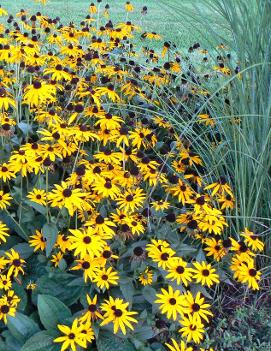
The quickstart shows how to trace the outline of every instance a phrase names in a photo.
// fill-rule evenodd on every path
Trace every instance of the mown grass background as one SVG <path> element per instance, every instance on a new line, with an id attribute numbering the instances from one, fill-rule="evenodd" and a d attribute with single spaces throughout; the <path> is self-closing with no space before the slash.
<path id="1" fill-rule="evenodd" d="M 142 24 L 143 31 L 157 32 L 162 35 L 164 40 L 173 40 L 179 47 L 184 48 L 188 47 L 197 41 L 205 39 L 203 33 L 193 29 L 193 25 L 187 21 L 181 21 L 170 6 L 174 4 L 174 0 L 133 0 L 132 2 L 135 7 L 135 11 L 129 15 L 129 19 L 138 24 Z M 89 14 L 88 10 L 89 6 L 92 1 L 88 0 L 49 0 L 45 7 L 33 0 L 1 0 L 0 4 L 12 14 L 19 12 L 22 8 L 31 12 L 41 11 L 44 14 L 54 17 L 59 16 L 64 23 L 81 21 L 85 16 Z M 122 22 L 126 20 L 126 14 L 124 8 L 126 0 L 103 0 L 100 5 L 102 10 L 106 4 L 110 5 L 111 19 L 116 22 Z M 200 8 L 204 7 L 204 0 L 180 0 L 182 7 L 191 8 L 196 6 Z M 148 13 L 142 18 L 141 11 L 144 5 L 148 7 Z M 209 15 L 215 19 L 215 14 L 210 12 Z M 93 2 L 97 4 L 94 0 Z"/>

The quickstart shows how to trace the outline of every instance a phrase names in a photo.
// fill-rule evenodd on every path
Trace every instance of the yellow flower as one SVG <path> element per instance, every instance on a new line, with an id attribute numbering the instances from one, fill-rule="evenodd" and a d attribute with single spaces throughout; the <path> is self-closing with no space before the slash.
<path id="1" fill-rule="evenodd" d="M 49 193 L 48 194 L 48 199 L 51 206 L 54 207 L 63 208 L 63 207 L 67 209 L 70 215 L 72 216 L 77 209 L 82 209 L 84 203 L 82 199 L 87 194 L 83 193 L 80 189 L 71 189 L 67 183 L 63 182 L 62 181 L 61 185 L 55 184 L 55 189 L 54 189 Z"/>
<path id="2" fill-rule="evenodd" d="M 116 200 L 119 207 L 128 211 L 134 211 L 143 206 L 143 201 L 145 200 L 146 196 L 143 190 L 139 188 L 137 188 L 133 190 L 128 190 L 123 194 L 119 195 L 119 196 Z"/>
<path id="3" fill-rule="evenodd" d="M 8 265 L 9 263 L 8 276 L 14 275 L 14 277 L 17 277 L 19 274 L 20 273 L 24 274 L 24 270 L 23 268 L 25 264 L 25 260 L 23 260 L 20 256 L 18 252 L 17 252 L 13 249 L 11 249 L 10 252 L 6 252 L 5 255 L 7 256 L 7 260 L 6 261 Z"/>
<path id="4" fill-rule="evenodd" d="M 10 200 L 12 200 L 12 198 L 9 193 L 4 193 L 4 191 L 0 190 L 0 210 L 6 209 L 8 205 L 9 207 L 11 203 Z"/>
<path id="5" fill-rule="evenodd" d="M 98 268 L 94 270 L 94 274 L 92 280 L 95 284 L 96 283 L 99 288 L 104 289 L 109 289 L 110 287 L 110 285 L 117 285 L 118 283 L 119 277 L 117 272 L 113 271 L 113 268 L 111 267 L 110 266 L 107 270 L 104 266 L 104 268 Z"/>
<path id="6" fill-rule="evenodd" d="M 182 341 L 178 344 L 176 340 L 172 338 L 171 339 L 171 344 L 167 343 L 165 344 L 168 348 L 171 351 L 193 351 L 193 349 L 192 347 L 188 347 L 184 341 Z"/>
<path id="7" fill-rule="evenodd" d="M 64 325 L 62 325 L 58 324 L 57 326 L 64 336 L 61 336 L 54 339 L 55 344 L 56 343 L 62 343 L 61 351 L 65 351 L 67 349 L 71 347 L 72 351 L 76 351 L 77 344 L 79 346 L 80 346 L 85 349 L 87 347 L 87 343 L 85 337 L 85 336 L 82 331 L 83 329 L 83 325 L 79 323 L 78 319 L 75 319 L 73 322 L 71 327 Z"/>
<path id="8" fill-rule="evenodd" d="M 125 5 L 125 10 L 128 12 L 133 12 L 134 10 L 134 6 L 129 2 L 131 1 L 127 1 Z"/>
<path id="9" fill-rule="evenodd" d="M 237 280 L 244 284 L 248 284 L 249 288 L 253 289 L 254 290 L 259 290 L 259 286 L 258 283 L 260 280 L 261 276 L 261 272 L 256 270 L 255 265 L 253 260 L 249 260 L 241 264 L 238 268 L 238 273 Z"/>
<path id="10" fill-rule="evenodd" d="M 34 247 L 34 252 L 38 250 L 44 251 L 46 247 L 46 241 L 41 232 L 37 230 L 36 230 L 35 234 L 31 236 L 30 235 L 31 240 L 29 240 L 29 245 L 32 247 Z"/>
<path id="11" fill-rule="evenodd" d="M 90 227 L 85 228 L 70 230 L 71 235 L 68 237 L 71 243 L 69 250 L 74 250 L 74 254 L 75 256 L 79 255 L 83 259 L 85 255 L 89 255 L 92 259 L 96 256 L 99 257 L 104 248 L 106 243 L 101 237 L 101 236 L 96 234 L 94 229 Z"/>
<path id="12" fill-rule="evenodd" d="M 187 291 L 186 295 L 185 293 L 185 298 L 183 302 L 184 309 L 184 313 L 188 315 L 190 315 L 196 320 L 200 322 L 203 318 L 206 322 L 209 322 L 209 316 L 213 316 L 213 315 L 208 309 L 210 308 L 210 304 L 205 303 L 205 301 L 204 297 L 202 297 L 200 292 L 198 292 L 194 298 L 191 292 Z"/>
<path id="13" fill-rule="evenodd" d="M 5 238 L 9 236 L 8 230 L 9 232 L 9 230 L 5 223 L 4 224 L 1 220 L 0 223 L 0 239 L 2 242 L 6 242 L 7 239 Z"/>
<path id="14" fill-rule="evenodd" d="M 139 275 L 138 279 L 143 286 L 150 285 L 152 284 L 153 280 L 153 271 L 148 267 Z"/>
<path id="15" fill-rule="evenodd" d="M 33 189 L 31 193 L 30 191 L 29 194 L 27 196 L 28 199 L 32 201 L 41 205 L 46 206 L 46 202 L 47 194 L 45 190 L 39 189 Z"/>
<path id="16" fill-rule="evenodd" d="M 191 316 L 185 317 L 179 322 L 182 326 L 179 331 L 182 335 L 182 336 L 187 338 L 187 342 L 193 341 L 197 344 L 199 344 L 203 338 L 204 329 L 204 325 L 198 320 L 197 320 L 190 315 Z"/>
<path id="17" fill-rule="evenodd" d="M 54 102 L 56 101 L 56 88 L 54 85 L 43 82 L 38 81 L 34 81 L 34 83 L 33 84 L 26 87 L 23 99 L 23 103 L 30 105 L 30 107 L 36 107 L 45 104 L 45 103 Z"/>
<path id="18" fill-rule="evenodd" d="M 196 279 L 196 283 L 201 283 L 203 286 L 206 285 L 210 287 L 215 283 L 219 283 L 219 277 L 214 268 L 212 268 L 211 264 L 209 264 L 203 261 L 204 262 L 198 263 L 200 262 L 194 262 L 193 264 L 196 269 L 194 269 L 194 277 L 192 278 Z"/>
<path id="19" fill-rule="evenodd" d="M 5 275 L 2 275 L 1 273 L 0 278 L 0 289 L 6 290 L 10 290 L 10 289 L 12 286 L 12 282 L 9 276 Z"/>
<path id="20" fill-rule="evenodd" d="M 13 170 L 11 168 L 10 164 L 6 163 L 4 163 L 0 165 L 0 179 L 1 179 L 5 182 L 6 182 L 12 178 L 14 178 L 16 177 Z"/>
<path id="21" fill-rule="evenodd" d="M 80 319 L 80 321 L 85 322 L 85 321 L 90 322 L 93 320 L 96 320 L 97 318 L 102 319 L 104 319 L 99 311 L 99 308 L 97 304 L 97 300 L 98 300 L 97 294 L 96 293 L 92 300 L 91 298 L 87 293 L 86 297 L 88 305 L 86 311 Z"/>
<path id="22" fill-rule="evenodd" d="M 11 94 L 6 91 L 3 87 L 0 87 L 0 109 L 3 110 L 8 110 L 10 106 L 15 107 L 16 105 L 16 103 Z M 0 14 L 1 12 L 1 7 L 0 9 Z"/>
<path id="23" fill-rule="evenodd" d="M 1 4 L 0 7 L 0 16 L 4 16 L 8 15 L 8 12 L 6 10 L 1 7 Z"/>
<path id="24" fill-rule="evenodd" d="M 167 269 L 169 265 L 170 261 L 171 258 L 175 255 L 175 251 L 170 248 L 171 247 L 166 247 L 162 246 L 156 247 L 153 245 L 149 245 L 147 246 L 148 256 L 155 262 L 157 262 L 158 266 L 158 267 L 162 267 L 163 269 Z"/>
<path id="25" fill-rule="evenodd" d="M 183 310 L 184 295 L 181 295 L 181 294 L 180 290 L 176 290 L 174 291 L 172 287 L 168 285 L 168 290 L 166 290 L 162 288 L 161 290 L 162 294 L 156 294 L 156 298 L 157 296 L 159 298 L 153 302 L 162 305 L 158 308 L 161 310 L 161 313 L 166 314 L 167 318 L 170 319 L 177 320 L 177 318 L 181 315 L 182 317 L 183 313 L 184 309 Z"/>
<path id="26" fill-rule="evenodd" d="M 60 262 L 61 261 L 63 257 L 63 253 L 62 252 L 58 252 L 57 254 L 52 255 L 52 257 L 51 261 L 54 265 L 54 267 L 58 267 Z"/>
<path id="27" fill-rule="evenodd" d="M 127 327 L 132 330 L 134 330 L 134 326 L 130 322 L 137 323 L 136 319 L 132 317 L 138 313 L 133 311 L 128 311 L 129 302 L 125 303 L 123 299 L 118 298 L 114 299 L 109 295 L 109 299 L 104 302 L 101 306 L 102 311 L 104 312 L 103 316 L 103 320 L 101 323 L 101 327 L 110 323 L 113 323 L 113 330 L 115 335 L 120 328 L 124 335 L 126 335 L 126 329 Z"/>
<path id="28" fill-rule="evenodd" d="M 259 236 L 248 230 L 248 228 L 245 228 L 244 232 L 241 233 L 241 237 L 242 235 L 245 239 L 244 241 L 247 246 L 252 248 L 251 249 L 254 251 L 260 251 L 260 252 L 264 250 L 264 243 L 260 240 Z"/>
<path id="29" fill-rule="evenodd" d="M 167 270 L 168 274 L 167 273 L 166 278 L 177 282 L 178 285 L 182 283 L 186 286 L 192 281 L 192 275 L 193 269 L 188 267 L 187 266 L 187 262 L 185 262 L 182 258 L 178 257 L 173 257 L 169 259 L 166 270 Z"/>

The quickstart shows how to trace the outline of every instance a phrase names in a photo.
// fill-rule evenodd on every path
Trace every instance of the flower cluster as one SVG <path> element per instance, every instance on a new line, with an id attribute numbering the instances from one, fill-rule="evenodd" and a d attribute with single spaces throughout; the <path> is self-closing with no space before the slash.
<path id="1" fill-rule="evenodd" d="M 6 324 L 17 312 L 36 311 L 40 295 L 51 295 L 70 307 L 73 316 L 66 324 L 58 323 L 53 343 L 61 345 L 61 350 L 89 347 L 95 338 L 93 326 L 100 328 L 110 325 L 114 334 L 149 326 L 155 329 L 164 318 L 177 322 L 182 341 L 170 340 L 165 337 L 162 341 L 171 351 L 192 350 L 186 343 L 199 344 L 204 338 L 205 328 L 213 314 L 211 310 L 212 293 L 215 285 L 234 279 L 255 290 L 259 289 L 260 272 L 256 267 L 256 254 L 265 248 L 261 238 L 246 228 L 241 234 L 229 235 L 227 216 L 236 204 L 229 178 L 210 176 L 200 156 L 195 152 L 192 141 L 184 135 L 178 135 L 169 119 L 161 113 L 162 103 L 158 97 L 169 92 L 168 105 L 175 107 L 183 101 L 191 100 L 191 106 L 208 94 L 207 88 L 196 89 L 187 77 L 195 73 L 189 64 L 190 57 L 182 57 L 172 42 L 167 42 L 157 51 L 147 46 L 138 49 L 135 45 L 137 41 L 151 45 L 152 40 L 162 40 L 158 33 L 144 32 L 128 19 L 135 7 L 129 2 L 125 3 L 126 21 L 115 25 L 109 18 L 110 7 L 99 2 L 90 4 L 89 15 L 78 25 L 63 25 L 58 17 L 53 19 L 38 13 L 32 16 L 22 9 L 15 17 L 9 15 L 6 25 L 1 25 L 0 44 L 1 77 L 0 88 L 0 183 L 0 240 L 2 244 L 0 262 L 0 319 Z M 215 66 L 211 63 L 212 74 L 204 79 L 217 79 L 232 72 L 221 63 Z M 195 125 L 205 124 L 207 130 L 214 127 L 216 122 L 208 113 L 199 115 Z M 202 62 L 209 61 L 208 52 L 196 44 L 188 52 L 202 57 Z M 29 296 L 28 310 L 22 303 L 22 291 Z M 145 6 L 141 11 L 142 18 L 149 12 Z M 159 305 L 159 317 L 151 312 Z M 7 12 L 1 8 L 0 15 L 8 16 Z"/>

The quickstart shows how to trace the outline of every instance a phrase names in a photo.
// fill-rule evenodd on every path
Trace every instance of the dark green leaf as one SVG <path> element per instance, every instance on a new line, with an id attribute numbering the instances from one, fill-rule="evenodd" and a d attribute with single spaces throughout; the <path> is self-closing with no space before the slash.
<path id="1" fill-rule="evenodd" d="M 97 341 L 97 347 L 98 351 L 136 351 L 134 346 L 126 339 L 122 339 L 112 334 L 107 333 L 103 332 L 102 334 L 101 332 Z"/>
<path id="2" fill-rule="evenodd" d="M 18 252 L 23 259 L 28 259 L 33 253 L 33 248 L 28 245 L 30 244 L 26 243 L 19 243 L 13 247 L 14 250 Z"/>
<path id="3" fill-rule="evenodd" d="M 74 286 L 71 288 L 67 289 L 67 287 L 71 282 L 75 280 L 75 276 L 74 275 L 62 272 L 56 272 L 53 274 L 45 274 L 40 277 L 37 281 L 38 288 L 37 291 L 40 294 L 46 294 L 51 295 L 56 297 L 60 300 L 67 306 L 69 306 L 76 302 L 81 295 L 83 290 L 83 286 Z"/>
<path id="4" fill-rule="evenodd" d="M 156 290 L 153 288 L 149 286 L 145 286 L 142 291 L 142 293 L 145 299 L 151 304 L 153 304 L 156 299 Z"/>
<path id="5" fill-rule="evenodd" d="M 125 300 L 132 304 L 133 300 L 134 292 L 134 288 L 132 280 L 128 278 L 123 278 L 125 279 L 120 279 L 119 286 Z"/>
<path id="6" fill-rule="evenodd" d="M 39 313 L 40 319 L 42 323 L 46 329 L 55 328 L 56 328 L 57 324 L 59 324 L 63 323 L 63 320 L 72 316 L 71 312 L 67 306 L 62 302 L 56 298 L 52 296 L 48 295 L 39 295 L 38 297 L 38 301 L 37 305 Z"/>
<path id="7" fill-rule="evenodd" d="M 26 342 L 23 346 L 20 351 L 52 351 L 55 345 L 53 344 L 54 337 L 50 335 L 45 331 L 43 331 L 34 335 L 28 340 Z"/>
<path id="8" fill-rule="evenodd" d="M 47 257 L 49 256 L 55 244 L 57 239 L 58 229 L 56 225 L 57 224 L 50 223 L 46 223 L 42 228 L 42 233 L 44 237 L 46 240 L 46 253 Z"/>
<path id="9" fill-rule="evenodd" d="M 37 324 L 31 319 L 23 314 L 19 312 L 17 312 L 15 317 L 8 316 L 8 323 L 7 325 L 10 332 L 15 339 L 21 342 L 25 342 L 27 339 L 40 330 Z"/>
<path id="10" fill-rule="evenodd" d="M 26 200 L 25 203 L 29 206 L 34 209 L 38 212 L 44 215 L 46 214 L 46 207 L 45 207 L 41 205 L 36 203 L 29 200 Z"/>

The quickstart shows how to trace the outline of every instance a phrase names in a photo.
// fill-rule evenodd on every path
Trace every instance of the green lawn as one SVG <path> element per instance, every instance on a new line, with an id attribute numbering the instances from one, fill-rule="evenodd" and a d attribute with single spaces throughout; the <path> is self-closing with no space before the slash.
<path id="1" fill-rule="evenodd" d="M 174 40 L 179 47 L 185 47 L 189 46 L 199 39 L 199 34 L 195 31 L 191 31 L 191 27 L 185 24 L 180 22 L 168 8 L 166 4 L 170 4 L 171 0 L 131 0 L 135 7 L 135 12 L 129 15 L 129 19 L 136 23 L 142 23 L 141 10 L 143 6 L 148 6 L 148 14 L 143 19 L 143 31 L 154 31 L 163 35 L 164 40 Z M 11 13 L 17 12 L 22 8 L 29 10 L 29 12 L 34 12 L 42 10 L 43 13 L 54 17 L 59 16 L 66 21 L 79 21 L 88 14 L 88 8 L 91 1 L 89 0 L 49 0 L 45 8 L 40 4 L 35 3 L 33 0 L 2 0 L 0 3 Z M 108 3 L 111 9 L 112 19 L 117 22 L 126 20 L 126 15 L 124 9 L 125 0 L 103 0 L 101 4 L 102 9 Z M 196 2 L 204 0 L 180 0 L 183 6 L 190 6 Z"/>

